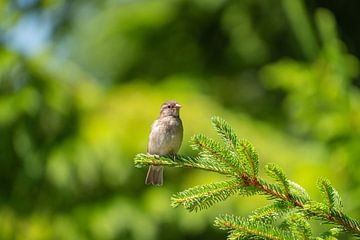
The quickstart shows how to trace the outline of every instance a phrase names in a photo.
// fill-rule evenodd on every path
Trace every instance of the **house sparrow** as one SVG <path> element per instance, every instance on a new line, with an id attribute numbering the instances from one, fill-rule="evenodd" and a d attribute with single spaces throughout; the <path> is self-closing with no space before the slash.
<path id="1" fill-rule="evenodd" d="M 183 136 L 183 129 L 182 122 L 179 116 L 179 111 L 182 106 L 175 101 L 169 100 L 162 104 L 160 110 L 160 114 L 157 120 L 152 124 L 148 142 L 148 146 L 147 151 L 149 154 L 161 156 L 162 155 L 173 154 L 175 155 L 178 151 L 181 145 Z M 160 186 L 163 184 L 163 166 L 150 166 L 146 178 L 145 183 Z"/>

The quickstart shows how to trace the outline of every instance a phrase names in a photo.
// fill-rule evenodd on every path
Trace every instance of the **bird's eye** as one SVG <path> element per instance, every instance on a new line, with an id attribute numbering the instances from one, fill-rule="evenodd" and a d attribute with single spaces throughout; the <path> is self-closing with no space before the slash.
<path id="1" fill-rule="evenodd" d="M 171 108 L 170 104 L 169 106 L 168 104 L 167 108 Z"/>

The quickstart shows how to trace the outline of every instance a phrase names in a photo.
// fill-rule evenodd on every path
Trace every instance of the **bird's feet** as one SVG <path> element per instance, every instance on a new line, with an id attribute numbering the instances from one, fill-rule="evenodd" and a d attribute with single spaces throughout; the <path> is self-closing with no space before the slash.
<path id="1" fill-rule="evenodd" d="M 173 153 L 172 153 L 169 155 L 171 159 L 175 161 L 177 156 L 177 154 Z"/>
<path id="2" fill-rule="evenodd" d="M 148 153 L 147 152 L 148 156 L 154 157 L 156 159 L 160 159 L 160 155 L 156 154 L 152 154 Z"/>

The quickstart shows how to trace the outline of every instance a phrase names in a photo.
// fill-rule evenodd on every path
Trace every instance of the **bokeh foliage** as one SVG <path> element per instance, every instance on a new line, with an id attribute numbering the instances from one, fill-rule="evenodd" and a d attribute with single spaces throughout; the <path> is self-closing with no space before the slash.
<path id="1" fill-rule="evenodd" d="M 336 19 L 343 19 L 344 15 L 336 15 L 343 6 L 327 6 L 332 9 L 320 8 L 318 2 L 297 0 L 195 1 L 180 0 L 166 1 L 78 1 L 55 0 L 0 1 L 0 225 L 0 239 L 203 239 L 224 238 L 223 233 L 216 231 L 210 224 L 219 211 L 238 214 L 247 213 L 259 206 L 263 199 L 256 198 L 240 201 L 234 199 L 198 214 L 190 214 L 180 209 L 171 209 L 169 199 L 172 193 L 193 185 L 211 182 L 220 177 L 193 171 L 165 169 L 165 187 L 155 188 L 143 186 L 145 172 L 134 168 L 132 159 L 137 152 L 145 152 L 150 125 L 157 116 L 160 104 L 166 99 L 177 99 L 184 107 L 181 112 L 185 129 L 184 142 L 180 153 L 193 156 L 188 140 L 196 133 L 213 134 L 209 120 L 211 115 L 218 115 L 230 122 L 239 135 L 248 139 L 254 144 L 262 161 L 276 162 L 294 179 L 316 196 L 316 190 L 311 188 L 319 175 L 328 177 L 344 198 L 344 204 L 351 216 L 360 219 L 360 176 L 357 169 L 359 156 L 360 100 L 358 85 L 359 61 L 352 43 L 358 38 L 355 31 L 350 40 L 346 27 L 339 28 Z M 52 27 L 40 51 L 34 52 L 15 45 L 17 38 L 27 38 L 29 47 L 36 31 L 29 37 L 20 23 L 29 17 L 39 29 L 45 21 Z"/>

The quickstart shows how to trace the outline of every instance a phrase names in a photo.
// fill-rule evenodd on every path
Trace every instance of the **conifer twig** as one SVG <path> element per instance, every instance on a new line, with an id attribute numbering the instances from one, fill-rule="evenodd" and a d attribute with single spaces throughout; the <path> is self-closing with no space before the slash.
<path id="1" fill-rule="evenodd" d="M 312 233 L 308 219 L 313 218 L 336 226 L 335 230 L 327 231 L 322 236 L 332 237 L 344 230 L 360 238 L 360 222 L 346 215 L 343 211 L 342 201 L 339 194 L 329 181 L 323 178 L 319 180 L 318 186 L 325 199 L 323 203 L 312 200 L 302 187 L 288 179 L 284 172 L 277 166 L 270 164 L 266 166 L 266 172 L 276 183 L 269 183 L 258 176 L 258 156 L 252 144 L 246 140 L 239 140 L 234 131 L 227 122 L 218 117 L 212 117 L 213 126 L 223 141 L 221 144 L 203 135 L 195 135 L 192 139 L 192 147 L 200 152 L 197 157 L 191 157 L 178 155 L 174 156 L 155 156 L 147 154 L 136 154 L 135 159 L 135 166 L 140 167 L 151 165 L 159 165 L 172 167 L 193 168 L 219 173 L 224 175 L 230 179 L 221 182 L 202 185 L 194 187 L 174 195 L 171 199 L 173 208 L 181 205 L 191 212 L 207 208 L 218 202 L 223 201 L 235 194 L 244 196 L 258 194 L 266 195 L 271 200 L 276 200 L 275 204 L 270 205 L 262 209 L 256 210 L 253 215 L 248 218 L 238 217 L 231 215 L 226 215 L 218 217 L 215 222 L 216 226 L 229 231 L 228 239 L 250 238 L 261 239 L 310 239 Z M 274 226 L 275 220 L 280 220 L 281 216 L 283 221 L 279 226 Z M 323 239 L 321 236 L 316 239 Z"/>
<path id="2" fill-rule="evenodd" d="M 231 170 L 222 167 L 215 164 L 209 164 L 208 162 L 199 160 L 195 157 L 177 155 L 173 156 L 167 155 L 163 156 L 159 156 L 141 153 L 135 156 L 134 160 L 135 166 L 139 168 L 152 165 L 157 165 L 173 167 L 186 168 L 194 168 L 223 174 L 227 175 L 231 175 Z"/>

